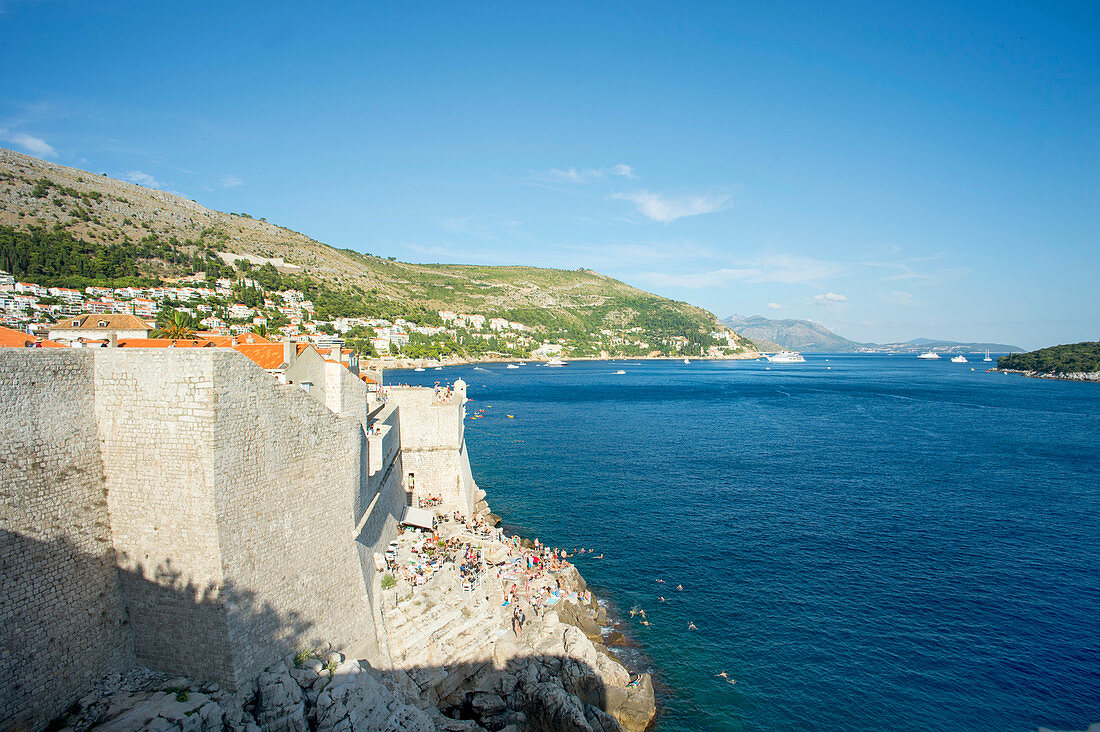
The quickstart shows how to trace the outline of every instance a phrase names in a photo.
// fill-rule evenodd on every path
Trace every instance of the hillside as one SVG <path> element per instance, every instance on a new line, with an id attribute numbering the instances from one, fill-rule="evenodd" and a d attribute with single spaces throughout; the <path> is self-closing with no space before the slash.
<path id="1" fill-rule="evenodd" d="M 1005 355 L 997 359 L 998 369 L 1021 371 L 1046 376 L 1061 376 L 1071 374 L 1100 374 L 1100 342 L 1083 342 L 1075 344 L 1059 345 L 1025 353 Z"/>
<path id="2" fill-rule="evenodd" d="M 852 352 L 864 349 L 866 345 L 843 338 L 817 323 L 806 320 L 784 319 L 770 319 L 759 316 L 746 317 L 734 315 L 720 321 L 742 335 L 752 340 L 765 350 L 769 350 L 768 341 L 784 348 L 805 352 L 827 352 L 831 353 Z"/>
<path id="3" fill-rule="evenodd" d="M 311 295 L 323 316 L 376 317 L 405 316 L 419 322 L 433 322 L 436 310 L 451 310 L 503 317 L 553 333 L 581 333 L 638 328 L 645 334 L 683 337 L 703 347 L 711 345 L 710 332 L 722 329 L 714 315 L 700 308 L 654 295 L 590 270 L 566 271 L 517 266 L 507 267 L 407 263 L 332 247 L 286 228 L 242 214 L 216 212 L 179 196 L 50 163 L 6 149 L 0 149 L 0 267 L 20 278 L 37 277 L 44 285 L 78 287 L 94 284 L 152 283 L 201 272 L 210 278 L 260 270 Z M 751 344 L 735 339 L 744 348 Z"/>

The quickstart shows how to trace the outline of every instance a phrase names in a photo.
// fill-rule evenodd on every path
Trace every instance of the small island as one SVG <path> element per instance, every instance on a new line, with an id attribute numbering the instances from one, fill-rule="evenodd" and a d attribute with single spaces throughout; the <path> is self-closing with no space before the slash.
<path id="1" fill-rule="evenodd" d="M 996 371 L 1020 373 L 1026 376 L 1041 378 L 1050 378 L 1079 381 L 1100 381 L 1100 342 L 1095 341 L 1054 346 L 1020 354 L 1011 354 L 998 358 Z"/>

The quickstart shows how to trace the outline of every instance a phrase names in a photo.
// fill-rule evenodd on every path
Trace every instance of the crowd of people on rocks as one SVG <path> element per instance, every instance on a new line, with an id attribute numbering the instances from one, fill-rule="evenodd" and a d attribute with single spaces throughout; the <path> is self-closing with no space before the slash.
<path id="1" fill-rule="evenodd" d="M 523 610 L 525 605 L 537 618 L 548 608 L 562 600 L 567 599 L 587 604 L 591 602 L 591 594 L 588 590 L 579 594 L 569 591 L 565 586 L 561 573 L 573 565 L 566 560 L 571 556 L 565 550 L 543 546 L 537 538 L 531 548 L 523 547 L 518 537 L 514 536 L 506 539 L 507 558 L 497 567 L 496 576 L 502 582 L 505 593 L 505 606 L 512 605 L 514 626 L 521 629 L 524 617 Z"/>
<path id="2" fill-rule="evenodd" d="M 521 541 L 518 536 L 505 536 L 501 529 L 490 525 L 479 515 L 467 516 L 457 511 L 436 516 L 432 531 L 422 531 L 421 537 L 412 544 L 412 559 L 403 563 L 398 562 L 396 552 L 387 556 L 387 565 L 396 576 L 415 586 L 425 585 L 441 568 L 454 567 L 466 591 L 479 591 L 486 573 L 500 582 L 504 597 L 502 605 L 511 609 L 513 629 L 519 635 L 529 617 L 539 618 L 546 610 L 564 600 L 590 605 L 593 597 L 588 589 L 578 594 L 572 586 L 567 586 L 563 573 L 574 566 L 567 560 L 575 555 L 563 549 L 545 546 L 538 538 L 532 544 Z M 420 500 L 423 508 L 438 505 L 433 495 Z M 486 540 L 498 543 L 498 549 L 487 550 L 477 542 Z"/>
<path id="3" fill-rule="evenodd" d="M 429 494 L 428 496 L 420 498 L 418 503 L 420 508 L 428 508 L 442 505 L 443 501 L 442 496 L 434 496 Z"/>

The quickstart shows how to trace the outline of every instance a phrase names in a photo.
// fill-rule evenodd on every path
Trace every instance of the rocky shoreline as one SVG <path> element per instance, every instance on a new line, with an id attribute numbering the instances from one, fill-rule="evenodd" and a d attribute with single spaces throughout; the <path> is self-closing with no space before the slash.
<path id="1" fill-rule="evenodd" d="M 604 642 L 602 629 L 608 620 L 574 565 L 554 557 L 547 568 L 548 549 L 498 530 L 480 491 L 477 516 L 473 521 L 441 523 L 431 542 L 410 531 L 396 541 L 436 555 L 434 561 L 412 571 L 376 574 L 374 610 L 384 657 L 373 662 L 345 657 L 338 649 L 306 649 L 270 667 L 234 694 L 213 684 L 138 668 L 106 679 L 49 728 L 59 730 L 231 730 L 238 732 L 472 731 L 511 732 L 644 732 L 657 714 L 650 674 L 631 675 Z M 523 592 L 517 592 L 515 567 L 539 567 L 523 573 Z M 528 618 L 517 630 L 512 613 L 518 605 Z"/>
<path id="2" fill-rule="evenodd" d="M 1012 369 L 1002 369 L 996 368 L 990 370 L 995 372 L 1018 374 L 1026 377 L 1033 378 L 1075 381 L 1083 381 L 1100 382 L 1100 371 L 1094 372 L 1076 372 L 1070 373 L 1054 372 L 1050 373 L 1046 372 L 1031 371 Z"/>

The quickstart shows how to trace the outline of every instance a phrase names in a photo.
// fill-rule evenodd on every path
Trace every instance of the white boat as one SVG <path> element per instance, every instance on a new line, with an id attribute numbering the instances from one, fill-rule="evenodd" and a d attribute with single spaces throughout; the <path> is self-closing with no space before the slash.
<path id="1" fill-rule="evenodd" d="M 932 360 L 938 360 L 941 358 L 938 354 L 933 351 L 930 351 L 919 354 L 917 358 L 919 359 Z"/>
<path id="2" fill-rule="evenodd" d="M 775 363 L 800 363 L 805 362 L 805 358 L 800 353 L 792 351 L 783 351 L 773 355 L 766 355 L 767 361 Z"/>
<path id="3" fill-rule="evenodd" d="M 566 362 L 561 359 L 557 357 L 553 357 L 547 362 L 546 366 L 558 367 L 566 366 Z"/>
<path id="4" fill-rule="evenodd" d="M 964 355 L 960 354 L 951 358 L 950 361 L 953 363 L 968 363 L 968 361 Z"/>
<path id="5" fill-rule="evenodd" d="M 506 367 L 508 369 L 518 369 L 519 367 L 518 365 L 509 363 Z"/>
<path id="6" fill-rule="evenodd" d="M 421 366 L 417 366 L 413 371 L 422 372 L 426 370 Z"/>
<path id="7" fill-rule="evenodd" d="M 689 364 L 691 363 L 689 358 L 685 357 L 683 360 L 684 365 L 685 364 Z"/>
<path id="8" fill-rule="evenodd" d="M 616 375 L 624 375 L 626 374 L 625 370 L 620 369 L 615 372 Z"/>
<path id="9" fill-rule="evenodd" d="M 442 367 L 440 366 L 438 366 L 433 369 L 437 371 L 442 370 Z"/>
<path id="10" fill-rule="evenodd" d="M 986 350 L 985 355 L 983 359 L 983 362 L 991 362 L 993 361 L 988 350 Z"/>

